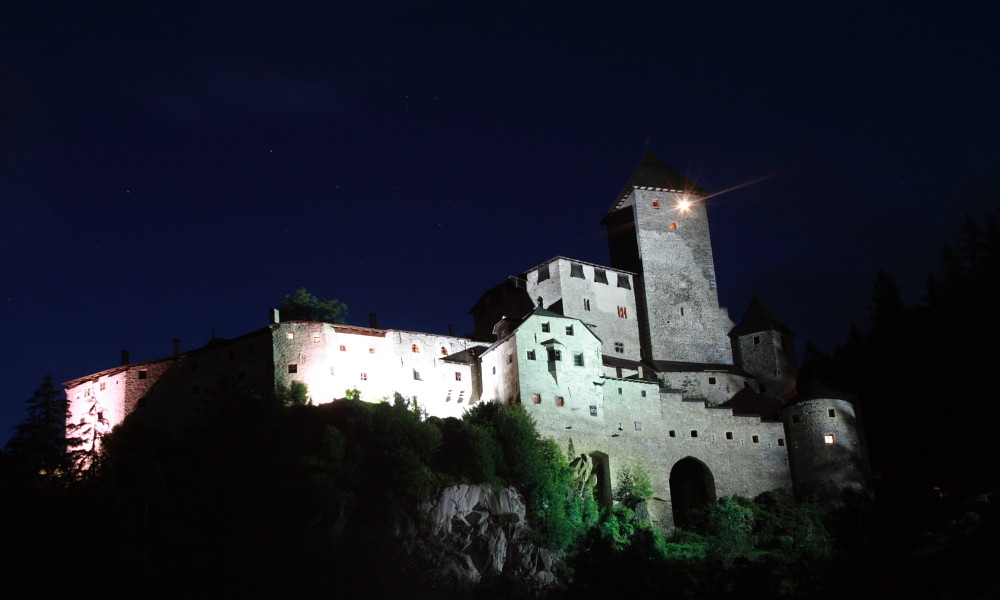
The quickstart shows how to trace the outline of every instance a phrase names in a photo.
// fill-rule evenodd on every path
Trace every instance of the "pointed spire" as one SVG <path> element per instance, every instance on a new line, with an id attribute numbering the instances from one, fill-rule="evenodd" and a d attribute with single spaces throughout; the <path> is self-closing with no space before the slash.
<path id="1" fill-rule="evenodd" d="M 631 192 L 634 187 L 648 187 L 688 193 L 701 196 L 707 196 L 709 192 L 692 181 L 679 171 L 667 164 L 646 147 L 645 153 L 629 179 L 616 198 L 612 211 L 616 209 L 624 198 Z"/>
<path id="2" fill-rule="evenodd" d="M 755 292 L 746 311 L 743 318 L 738 325 L 731 330 L 729 334 L 732 337 L 765 331 L 777 331 L 785 334 L 795 336 L 792 331 L 772 314 L 770 310 L 760 301 Z"/>

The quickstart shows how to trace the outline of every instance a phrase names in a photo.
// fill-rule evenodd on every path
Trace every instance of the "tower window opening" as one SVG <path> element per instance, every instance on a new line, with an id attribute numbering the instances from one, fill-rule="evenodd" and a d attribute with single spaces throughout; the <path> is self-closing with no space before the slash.
<path id="1" fill-rule="evenodd" d="M 528 360 L 536 360 L 536 355 L 535 350 L 527 350 L 527 351 L 526 355 Z"/>
<path id="2" fill-rule="evenodd" d="M 545 280 L 549 279 L 550 275 L 549 271 L 549 267 L 550 266 L 546 265 L 538 269 L 537 282 L 541 282 Z"/>
<path id="3" fill-rule="evenodd" d="M 321 339 L 321 336 L 318 334 L 314 334 L 312 337 L 313 343 L 317 344 L 320 343 Z"/>
<path id="4" fill-rule="evenodd" d="M 674 230 L 678 229 L 678 226 L 676 222 L 671 222 L 669 226 L 669 229 Z"/>
<path id="5" fill-rule="evenodd" d="M 618 274 L 617 281 L 617 287 L 625 289 L 632 289 L 630 283 L 629 276 L 624 274 Z"/>
<path id="6" fill-rule="evenodd" d="M 691 430 L 690 434 L 692 438 L 697 438 L 698 436 L 698 431 L 696 430 Z"/>
<path id="7" fill-rule="evenodd" d="M 832 418 L 833 417 L 835 417 L 835 410 L 833 409 L 829 409 L 828 412 L 828 416 Z"/>
<path id="8" fill-rule="evenodd" d="M 295 363 L 291 363 L 287 365 L 287 370 L 289 374 L 297 373 L 297 364 Z"/>
<path id="9" fill-rule="evenodd" d="M 668 435 L 668 436 L 672 438 L 676 437 L 676 431 L 674 430 L 669 430 Z"/>
<path id="10" fill-rule="evenodd" d="M 541 326 L 541 332 L 546 333 L 550 332 L 550 324 L 548 323 L 542 323 Z"/>
<path id="11" fill-rule="evenodd" d="M 634 421 L 634 430 L 637 431 L 642 431 L 642 422 L 640 421 Z"/>
<path id="12" fill-rule="evenodd" d="M 731 440 L 734 439 L 733 432 L 726 432 L 725 436 L 727 440 Z"/>
<path id="13" fill-rule="evenodd" d="M 139 372 L 138 370 L 138 379 L 147 379 L 148 375 L 148 371 L 144 370 L 140 370 Z"/>
<path id="14" fill-rule="evenodd" d="M 604 269 L 595 269 L 595 274 L 594 281 L 598 283 L 608 284 L 607 274 Z"/>
<path id="15" fill-rule="evenodd" d="M 414 353 L 420 353 L 420 349 L 418 345 L 416 344 L 412 344 L 411 347 L 411 352 Z"/>
<path id="16" fill-rule="evenodd" d="M 556 406 L 561 407 L 565 405 L 564 397 L 560 396 L 556 396 L 555 402 Z"/>
<path id="17" fill-rule="evenodd" d="M 785 440 L 782 438 L 778 438 L 777 440 L 777 444 L 779 447 L 783 447 L 785 444 Z"/>
<path id="18" fill-rule="evenodd" d="M 759 436 L 755 435 L 753 435 L 751 439 L 752 439 L 752 443 L 756 444 L 759 443 Z"/>
<path id="19" fill-rule="evenodd" d="M 708 383 L 711 385 L 715 385 L 717 382 L 716 378 L 714 377 L 709 377 L 708 379 Z"/>
<path id="20" fill-rule="evenodd" d="M 369 350 L 369 354 L 375 354 L 376 352 L 375 348 L 373 347 L 369 347 L 368 352 Z"/>
<path id="21" fill-rule="evenodd" d="M 614 351 L 617 353 L 624 353 L 624 343 L 622 342 L 615 342 L 614 345 Z"/>
<path id="22" fill-rule="evenodd" d="M 368 379 L 368 377 L 367 373 L 362 372 L 360 375 L 360 380 L 365 381 L 369 380 Z"/>
<path id="23" fill-rule="evenodd" d="M 339 346 L 339 351 L 343 352 L 346 351 L 346 345 L 342 344 L 340 345 Z"/>
<path id="24" fill-rule="evenodd" d="M 547 352 L 549 361 L 561 361 L 561 351 L 557 349 L 553 348 L 548 348 Z"/>
<path id="25" fill-rule="evenodd" d="M 598 410 L 596 405 L 590 405 L 589 410 L 590 408 L 590 414 L 593 418 L 598 416 Z"/>
<path id="26" fill-rule="evenodd" d="M 760 343 L 760 337 L 758 336 L 754 336 L 753 339 L 753 345 L 759 345 Z"/>
<path id="27" fill-rule="evenodd" d="M 653 199 L 652 202 L 652 207 L 655 209 L 659 209 L 660 207 L 660 203 L 658 199 Z"/>
<path id="28" fill-rule="evenodd" d="M 640 393 L 641 397 L 646 397 L 647 394 L 645 390 L 642 390 Z"/>
<path id="29" fill-rule="evenodd" d="M 294 332 L 292 331 L 288 331 L 286 334 L 286 338 L 290 340 L 294 339 Z"/>
<path id="30" fill-rule="evenodd" d="M 446 348 L 445 347 L 441 347 L 440 350 L 440 352 L 442 356 L 446 356 L 448 353 Z"/>
<path id="31" fill-rule="evenodd" d="M 574 354 L 574 366 L 576 366 L 580 367 L 584 366 L 584 355 L 581 353 L 578 353 Z"/>
<path id="32" fill-rule="evenodd" d="M 455 372 L 455 381 L 461 381 L 462 379 L 461 374 L 462 376 L 461 372 Z"/>
<path id="33" fill-rule="evenodd" d="M 585 298 L 583 301 L 584 310 L 586 311 L 590 311 L 591 309 L 590 304 L 590 300 Z"/>
<path id="34" fill-rule="evenodd" d="M 507 356 L 507 362 L 508 364 L 512 364 L 513 360 L 513 353 L 508 353 Z"/>
<path id="35" fill-rule="evenodd" d="M 534 404 L 541 404 L 541 398 L 540 394 L 534 394 L 533 393 L 532 398 Z"/>
<path id="36" fill-rule="evenodd" d="M 627 319 L 628 318 L 627 313 L 627 307 L 618 306 L 617 308 L 618 316 L 619 318 L 623 318 Z"/>
<path id="37" fill-rule="evenodd" d="M 835 435 L 831 433 L 829 434 L 825 434 L 824 437 L 824 444 L 831 445 L 835 443 Z"/>
<path id="38" fill-rule="evenodd" d="M 582 265 L 577 263 L 571 263 L 570 272 L 570 276 L 574 278 L 581 278 L 581 279 L 585 278 Z"/>
<path id="39" fill-rule="evenodd" d="M 565 329 L 567 335 L 571 336 L 574 335 L 574 330 L 572 325 L 568 325 Z"/>

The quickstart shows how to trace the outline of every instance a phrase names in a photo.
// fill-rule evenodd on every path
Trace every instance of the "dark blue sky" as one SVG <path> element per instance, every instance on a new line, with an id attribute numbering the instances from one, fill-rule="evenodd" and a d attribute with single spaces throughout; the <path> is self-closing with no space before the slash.
<path id="1" fill-rule="evenodd" d="M 966 212 L 980 217 L 1000 205 L 1000 50 L 998 9 L 986 1 L 924 8 L 910 2 L 766 3 L 529 3 L 109 2 L 37 2 L 4 8 L 0 25 L 0 293 L 7 333 L 0 376 L 0 440 L 23 415 L 23 403 L 48 372 L 60 382 L 116 365 L 123 347 L 138 361 L 169 355 L 173 337 L 186 349 L 262 327 L 269 307 L 298 286 L 348 303 L 351 323 L 363 324 L 376 311 L 381 326 L 426 331 L 471 330 L 468 311 L 483 290 L 556 254 L 607 263 L 601 220 L 650 139 L 654 152 L 711 191 L 710 212 L 721 300 L 738 322 L 753 290 L 799 335 L 831 349 L 853 320 L 863 324 L 876 269 L 894 270 L 911 303 Z"/>

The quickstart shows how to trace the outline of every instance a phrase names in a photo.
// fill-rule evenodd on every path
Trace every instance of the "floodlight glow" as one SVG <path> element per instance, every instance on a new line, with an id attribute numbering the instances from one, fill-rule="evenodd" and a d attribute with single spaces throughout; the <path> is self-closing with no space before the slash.
<path id="1" fill-rule="evenodd" d="M 677 205 L 677 209 L 682 213 L 689 212 L 692 204 L 690 200 L 686 198 L 683 198 L 678 201 Z"/>

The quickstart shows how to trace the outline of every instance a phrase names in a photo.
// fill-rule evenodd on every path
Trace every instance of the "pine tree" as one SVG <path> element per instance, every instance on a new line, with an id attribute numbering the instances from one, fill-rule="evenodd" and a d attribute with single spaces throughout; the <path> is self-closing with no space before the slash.
<path id="1" fill-rule="evenodd" d="M 279 305 L 282 320 L 293 320 L 316 321 L 334 323 L 344 323 L 347 312 L 347 306 L 343 303 L 336 299 L 321 299 L 308 292 L 305 288 L 300 288 L 280 301 Z"/>
<path id="2" fill-rule="evenodd" d="M 66 423 L 68 407 L 65 394 L 56 388 L 50 375 L 46 375 L 41 385 L 26 402 L 28 417 L 14 428 L 14 433 L 4 448 L 4 453 L 9 473 L 22 481 L 42 482 L 55 480 L 65 475 L 68 469 L 66 450 Z"/>

